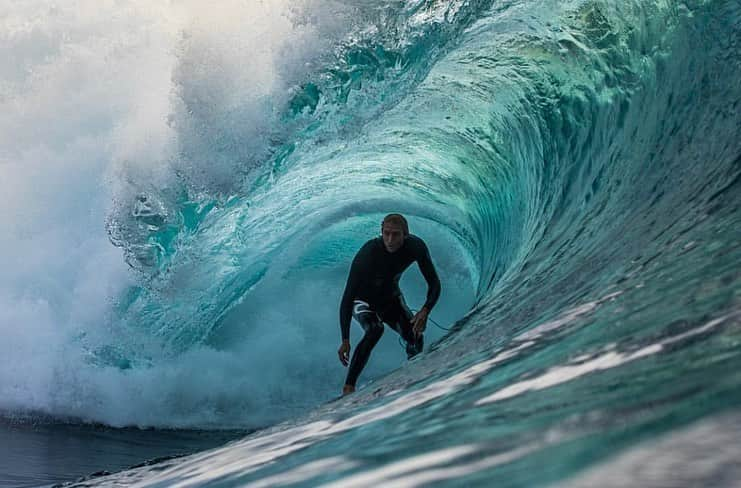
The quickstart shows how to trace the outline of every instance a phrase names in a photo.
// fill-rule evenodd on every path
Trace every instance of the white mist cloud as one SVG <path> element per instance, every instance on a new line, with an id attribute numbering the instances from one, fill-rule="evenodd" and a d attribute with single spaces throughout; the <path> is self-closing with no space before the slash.
<path id="1" fill-rule="evenodd" d="M 200 349 L 177 361 L 162 361 L 150 369 L 124 370 L 89 365 L 79 338 L 85 336 L 92 343 L 116 343 L 122 333 L 111 320 L 112 305 L 134 281 L 119 249 L 110 245 L 104 222 L 116 204 L 142 189 L 168 186 L 173 167 L 188 170 L 196 183 L 207 188 L 230 180 L 243 161 L 233 156 L 260 151 L 279 105 L 337 33 L 347 28 L 324 2 L 221 2 L 217 8 L 196 1 L 170 2 L 72 0 L 61 4 L 38 0 L 0 6 L 0 174 L 0 394 L 0 410 L 39 410 L 55 415 L 73 415 L 114 424 L 163 425 L 194 425 L 245 418 L 266 405 L 251 401 L 260 379 L 233 353 Z M 242 148 L 220 161 L 217 139 L 240 144 Z M 315 18 L 298 22 L 308 12 Z M 178 161 L 184 149 L 188 157 Z"/>

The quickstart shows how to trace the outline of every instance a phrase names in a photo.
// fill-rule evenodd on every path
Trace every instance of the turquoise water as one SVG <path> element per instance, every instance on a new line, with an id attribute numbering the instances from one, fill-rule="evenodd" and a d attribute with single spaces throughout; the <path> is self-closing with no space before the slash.
<path id="1" fill-rule="evenodd" d="M 741 5 L 731 1 L 657 2 L 431 1 L 348 3 L 296 14 L 327 37 L 308 43 L 314 31 L 293 32 L 275 58 L 282 84 L 244 85 L 244 70 L 222 45 L 205 43 L 196 28 L 177 43 L 167 128 L 175 135 L 163 178 L 133 169 L 105 211 L 105 228 L 117 258 L 132 268 L 95 319 L 78 321 L 63 342 L 68 362 L 46 402 L 16 389 L 3 411 L 39 411 L 121 426 L 212 428 L 254 428 L 287 421 L 216 450 L 115 476 L 100 483 L 253 485 L 536 486 L 561 483 L 588 486 L 591 478 L 615 485 L 734 484 L 734 456 L 701 457 L 704 452 L 730 453 L 741 400 L 741 211 L 741 83 Z M 412 232 L 426 239 L 440 271 L 444 294 L 432 317 L 451 332 L 430 328 L 429 352 L 407 364 L 391 333 L 384 336 L 354 396 L 313 409 L 337 395 L 345 375 L 334 354 L 339 343 L 337 308 L 351 258 L 362 242 L 376 234 L 380 217 L 393 210 L 409 215 Z M 424 284 L 413 269 L 401 284 L 413 308 L 423 301 Z"/>

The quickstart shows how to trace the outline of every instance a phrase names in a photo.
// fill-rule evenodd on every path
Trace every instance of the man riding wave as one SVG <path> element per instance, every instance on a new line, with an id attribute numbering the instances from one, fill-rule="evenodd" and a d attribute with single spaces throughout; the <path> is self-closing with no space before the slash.
<path id="1" fill-rule="evenodd" d="M 363 245 L 353 260 L 340 307 L 340 323 L 342 343 L 338 351 L 340 362 L 349 368 L 342 395 L 354 392 L 357 379 L 367 362 L 372 350 L 384 332 L 384 322 L 396 331 L 406 343 L 407 357 L 411 358 L 422 351 L 424 343 L 423 335 L 428 316 L 440 296 L 440 282 L 426 245 L 422 239 L 409 233 L 407 220 L 401 214 L 389 214 L 383 220 L 381 227 L 381 236 L 370 240 Z M 413 262 L 417 263 L 428 285 L 426 302 L 416 314 L 412 314 L 406 304 L 398 283 L 402 274 Z M 351 360 L 348 359 L 351 348 L 349 340 L 350 323 L 353 316 L 366 332 L 357 346 Z"/>

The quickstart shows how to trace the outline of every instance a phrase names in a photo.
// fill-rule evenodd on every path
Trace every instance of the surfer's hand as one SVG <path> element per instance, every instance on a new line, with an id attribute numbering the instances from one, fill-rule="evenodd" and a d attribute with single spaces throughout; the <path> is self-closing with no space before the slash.
<path id="1" fill-rule="evenodd" d="M 341 345 L 338 350 L 339 359 L 341 363 L 345 366 L 347 366 L 349 362 L 349 354 L 351 347 L 349 341 L 343 341 Z"/>
<path id="2" fill-rule="evenodd" d="M 413 329 L 414 335 L 419 335 L 423 333 L 426 327 L 426 323 L 428 318 L 429 312 L 426 307 L 422 307 L 414 316 L 411 321 Z"/>

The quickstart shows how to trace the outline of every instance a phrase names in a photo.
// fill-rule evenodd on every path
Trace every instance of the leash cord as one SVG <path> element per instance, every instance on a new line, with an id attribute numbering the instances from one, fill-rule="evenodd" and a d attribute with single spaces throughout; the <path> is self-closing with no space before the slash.
<path id="1" fill-rule="evenodd" d="M 450 328 L 445 328 L 440 325 L 430 317 L 428 317 L 428 321 L 429 321 L 434 325 L 440 329 L 446 331 L 450 331 Z M 406 345 L 402 338 L 399 335 L 398 339 L 399 343 L 402 348 L 406 350 Z M 418 313 L 418 310 L 411 309 L 411 311 L 415 313 L 415 314 Z"/>

